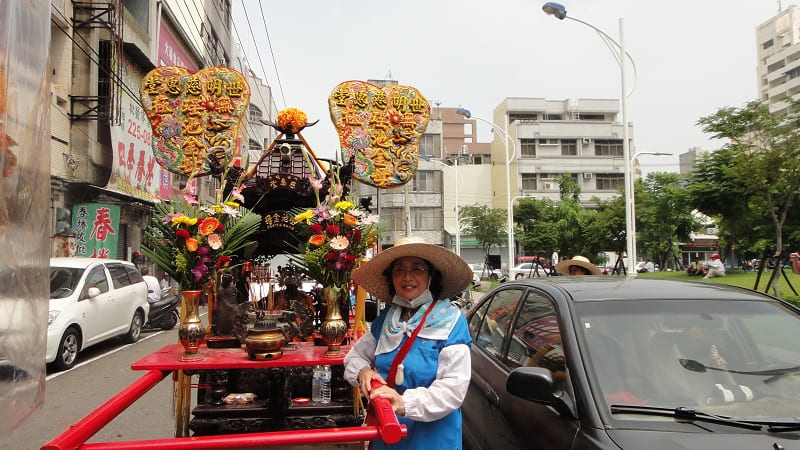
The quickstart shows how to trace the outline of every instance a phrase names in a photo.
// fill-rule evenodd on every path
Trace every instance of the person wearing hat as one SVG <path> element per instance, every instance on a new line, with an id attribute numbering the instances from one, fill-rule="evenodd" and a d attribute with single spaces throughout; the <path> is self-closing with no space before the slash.
<path id="1" fill-rule="evenodd" d="M 570 259 L 563 260 L 556 265 L 556 270 L 567 275 L 601 275 L 602 271 L 598 267 L 591 263 L 589 259 L 583 256 L 578 255 Z"/>
<path id="2" fill-rule="evenodd" d="M 426 242 L 421 238 L 409 236 L 399 239 L 394 245 L 354 271 L 352 278 L 375 298 L 391 303 L 372 323 L 370 332 L 362 336 L 351 348 L 344 360 L 344 378 L 367 398 L 383 397 L 389 399 L 400 423 L 407 425 L 408 437 L 390 446 L 399 449 L 439 448 L 450 449 L 462 448 L 462 421 L 460 408 L 469 386 L 471 373 L 470 351 L 471 339 L 465 318 L 458 308 L 450 303 L 449 298 L 461 292 L 472 281 L 472 271 L 466 262 L 453 252 Z M 383 441 L 374 441 L 373 448 L 385 448 Z M 381 387 L 371 388 L 373 380 L 380 383 Z"/>
<path id="3" fill-rule="evenodd" d="M 721 262 L 719 254 L 714 254 L 710 256 L 711 260 L 709 265 L 708 270 L 703 279 L 708 279 L 714 277 L 725 277 L 725 265 Z"/>

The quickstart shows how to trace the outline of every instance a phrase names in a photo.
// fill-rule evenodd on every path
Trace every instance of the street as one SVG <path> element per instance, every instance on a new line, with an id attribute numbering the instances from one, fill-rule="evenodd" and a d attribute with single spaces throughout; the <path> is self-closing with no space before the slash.
<path id="1" fill-rule="evenodd" d="M 0 437 L 0 449 L 38 449 L 146 373 L 130 370 L 131 363 L 167 345 L 177 343 L 177 327 L 169 331 L 144 331 L 140 340 L 134 344 L 124 345 L 117 339 L 90 348 L 80 354 L 78 363 L 73 369 L 63 372 L 51 372 L 47 373 L 45 404 L 17 429 L 13 435 Z M 172 413 L 172 380 L 168 376 L 86 442 L 104 442 L 140 439 L 170 438 L 174 436 L 174 417 Z"/>

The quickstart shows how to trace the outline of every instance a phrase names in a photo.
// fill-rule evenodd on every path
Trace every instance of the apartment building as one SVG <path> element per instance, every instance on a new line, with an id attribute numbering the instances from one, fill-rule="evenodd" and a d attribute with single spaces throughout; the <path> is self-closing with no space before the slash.
<path id="1" fill-rule="evenodd" d="M 594 206 L 593 197 L 608 200 L 618 195 L 624 185 L 625 163 L 623 156 L 623 125 L 620 121 L 619 101 L 615 99 L 579 99 L 549 100 L 542 98 L 507 98 L 494 109 L 493 123 L 506 131 L 510 138 L 506 154 L 505 136 L 496 136 L 491 145 L 492 171 L 492 207 L 506 209 L 508 200 L 507 188 L 513 201 L 523 196 L 559 200 L 559 185 L 555 180 L 563 174 L 568 174 L 581 188 L 580 201 L 585 208 Z M 633 141 L 633 126 L 629 124 L 629 138 Z M 510 177 L 506 177 L 507 163 Z"/>
<path id="2" fill-rule="evenodd" d="M 800 41 L 800 6 L 792 5 L 757 27 L 756 33 L 757 45 L 757 74 L 759 99 L 769 105 L 770 112 L 778 114 L 784 113 L 789 104 L 785 101 L 787 96 L 796 99 L 800 98 Z"/>

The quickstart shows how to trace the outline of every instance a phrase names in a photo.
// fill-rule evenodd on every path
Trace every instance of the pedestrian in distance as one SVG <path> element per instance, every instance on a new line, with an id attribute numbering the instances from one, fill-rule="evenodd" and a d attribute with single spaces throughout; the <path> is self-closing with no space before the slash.
<path id="1" fill-rule="evenodd" d="M 601 275 L 602 271 L 595 265 L 591 263 L 589 259 L 583 256 L 577 255 L 572 258 L 561 261 L 556 268 L 560 272 L 570 276 L 593 275 Z"/>
<path id="2" fill-rule="evenodd" d="M 796 252 L 794 252 L 789 255 L 789 258 L 791 262 L 792 267 L 792 271 L 796 274 L 800 274 L 800 255 Z"/>
<path id="3" fill-rule="evenodd" d="M 551 258 L 551 266 L 550 275 L 557 275 L 558 271 L 556 266 L 559 264 L 559 255 L 560 249 L 557 249 L 552 253 Z"/>
<path id="4" fill-rule="evenodd" d="M 715 277 L 725 277 L 725 267 L 721 260 L 719 254 L 714 254 L 710 256 L 711 261 L 704 279 L 707 279 Z"/>
<path id="5" fill-rule="evenodd" d="M 470 383 L 471 371 L 469 347 L 472 343 L 464 316 L 449 299 L 465 289 L 472 279 L 472 271 L 465 261 L 449 250 L 428 243 L 418 237 L 410 236 L 399 239 L 394 246 L 382 252 L 353 272 L 352 279 L 375 298 L 390 303 L 372 323 L 370 332 L 362 336 L 351 348 L 344 360 L 344 378 L 352 385 L 360 388 L 361 394 L 371 400 L 381 396 L 389 400 L 400 422 L 407 426 L 408 437 L 389 447 L 393 449 L 411 449 L 430 448 L 451 449 L 462 448 L 462 425 L 461 406 Z M 382 441 L 373 441 L 372 449 L 386 448 Z"/>
<path id="6" fill-rule="evenodd" d="M 147 287 L 147 299 L 150 304 L 155 303 L 161 299 L 161 289 L 157 278 L 149 274 L 149 270 L 147 267 L 143 267 L 139 270 L 144 280 Z"/>

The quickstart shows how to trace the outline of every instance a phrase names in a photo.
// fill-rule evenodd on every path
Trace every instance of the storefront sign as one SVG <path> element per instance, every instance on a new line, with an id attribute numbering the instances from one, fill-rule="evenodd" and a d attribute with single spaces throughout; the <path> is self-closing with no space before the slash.
<path id="1" fill-rule="evenodd" d="M 90 204 L 77 204 L 73 206 L 73 221 L 72 226 L 76 236 L 76 245 L 75 256 L 116 259 L 117 255 L 118 230 L 120 223 L 120 206 L 92 203 Z"/>

